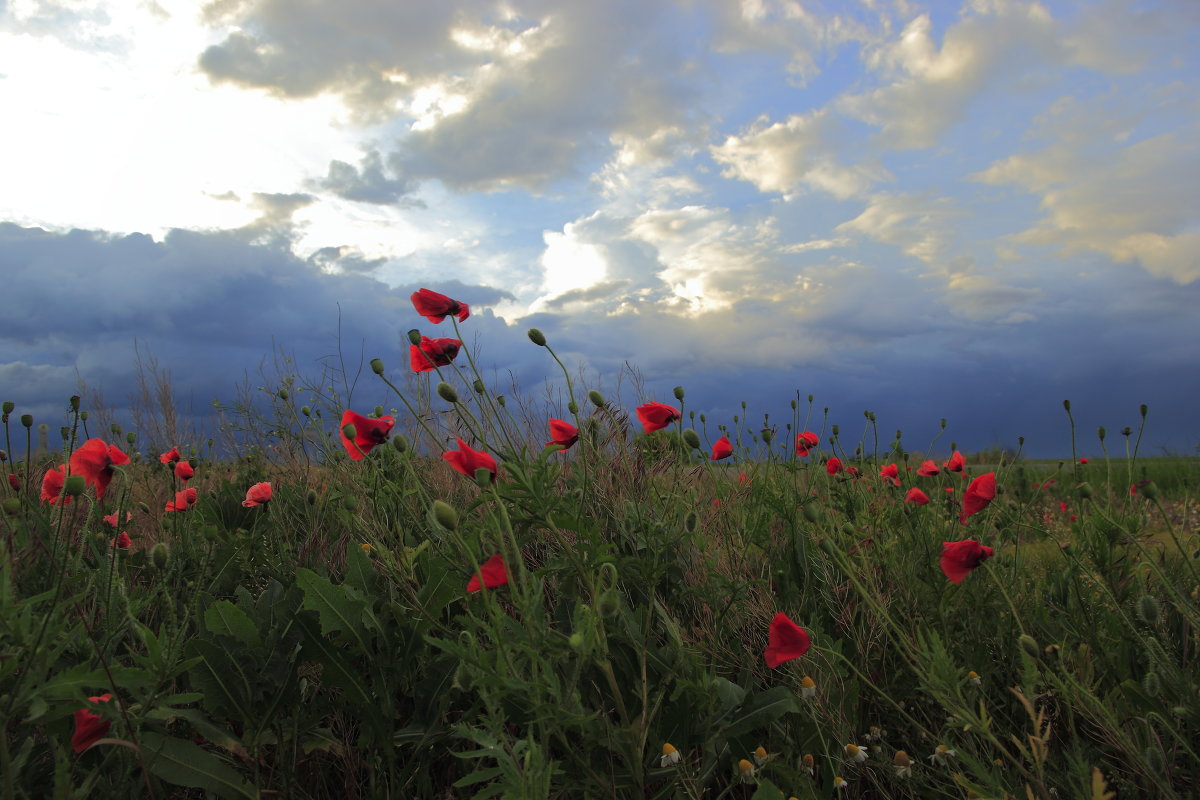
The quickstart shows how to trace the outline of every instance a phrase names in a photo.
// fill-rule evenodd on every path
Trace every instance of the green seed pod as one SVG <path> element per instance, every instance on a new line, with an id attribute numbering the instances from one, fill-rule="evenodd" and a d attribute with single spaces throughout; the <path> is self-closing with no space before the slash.
<path id="1" fill-rule="evenodd" d="M 382 360 L 378 358 L 373 358 L 369 363 L 373 372 L 378 375 L 383 375 L 385 370 Z"/>
<path id="2" fill-rule="evenodd" d="M 137 505 L 139 510 L 142 514 L 149 515 L 150 511 L 149 506 L 145 502 L 139 501 Z"/>
<path id="3" fill-rule="evenodd" d="M 11 414 L 15 409 L 15 403 L 12 401 L 4 401 L 1 407 L 4 415 Z"/>
<path id="4" fill-rule="evenodd" d="M 76 497 L 82 494 L 86 488 L 86 483 L 83 475 L 69 475 L 64 482 L 64 492 L 69 496 Z"/>
<path id="5" fill-rule="evenodd" d="M 940 427 L 943 431 L 947 426 L 947 420 L 944 418 L 939 419 Z"/>
<path id="6" fill-rule="evenodd" d="M 1068 398 L 1062 402 L 1063 407 L 1065 411 L 1069 412 L 1071 408 L 1071 404 Z"/>
<path id="7" fill-rule="evenodd" d="M 809 503 L 803 507 L 803 515 L 806 521 L 815 524 L 823 523 L 824 516 L 820 508 L 815 503 Z"/>
<path id="8" fill-rule="evenodd" d="M 436 388 L 437 394 L 444 400 L 452 404 L 458 402 L 458 396 L 455 389 L 449 384 L 445 382 L 439 382 Z"/>
<path id="9" fill-rule="evenodd" d="M 544 347 L 548 344 L 543 333 L 538 328 L 530 328 L 527 333 L 529 340 L 536 345 Z"/>
<path id="10" fill-rule="evenodd" d="M 280 388 L 277 392 L 278 398 L 285 401 L 289 399 L 289 391 L 285 388 Z"/>
<path id="11" fill-rule="evenodd" d="M 1140 415 L 1143 419 L 1147 416 L 1148 412 L 1148 405 L 1144 404 L 1140 404 L 1139 411 Z"/>
<path id="12" fill-rule="evenodd" d="M 842 532 L 850 536 L 857 536 L 861 533 L 855 527 L 852 523 L 847 522 L 842 525 Z"/>
<path id="13" fill-rule="evenodd" d="M 1151 671 L 1146 673 L 1143 679 L 1142 684 L 1143 689 L 1150 697 L 1157 697 L 1161 689 L 1161 685 L 1157 672 Z"/>
<path id="14" fill-rule="evenodd" d="M 836 550 L 832 542 L 829 539 L 823 538 L 818 541 L 818 546 L 825 554 L 832 556 L 836 556 Z"/>
<path id="15" fill-rule="evenodd" d="M 1040 647 L 1036 640 L 1031 636 L 1027 634 L 1021 634 L 1018 639 L 1019 646 L 1029 655 L 1034 658 L 1038 657 L 1040 653 Z"/>
<path id="16" fill-rule="evenodd" d="M 596 611 L 603 619 L 611 619 L 620 611 L 620 595 L 614 585 L 601 594 L 596 604 Z"/>
<path id="17" fill-rule="evenodd" d="M 568 412 L 572 415 L 577 415 L 579 410 L 577 404 L 573 401 L 568 402 Z"/>
<path id="18" fill-rule="evenodd" d="M 606 403 L 605 399 L 599 391 L 595 390 L 589 390 L 588 394 L 588 398 L 596 408 L 603 408 Z"/>
<path id="19" fill-rule="evenodd" d="M 448 504 L 440 500 L 434 500 L 431 506 L 431 515 L 436 523 L 443 528 L 449 531 L 454 531 L 458 529 L 459 525 L 459 518 L 455 509 Z"/>
<path id="20" fill-rule="evenodd" d="M 110 426 L 110 432 L 113 437 L 120 437 L 123 432 L 121 426 L 113 422 Z"/>
<path id="21" fill-rule="evenodd" d="M 306 494 L 306 503 L 310 506 L 315 506 L 317 502 L 318 498 L 317 492 L 310 488 Z"/>
<path id="22" fill-rule="evenodd" d="M 80 396 L 74 395 L 69 398 L 70 409 L 74 411 L 78 411 L 80 407 Z"/>
<path id="23" fill-rule="evenodd" d="M 1094 493 L 1093 488 L 1088 482 L 1081 482 L 1076 488 L 1076 492 L 1079 497 L 1083 499 L 1088 499 L 1092 498 Z"/>
<path id="24" fill-rule="evenodd" d="M 773 431 L 769 428 L 763 428 L 760 432 L 762 440 L 765 444 L 769 445 L 773 438 Z"/>
<path id="25" fill-rule="evenodd" d="M 1100 426 L 1097 430 L 1098 437 L 1101 442 L 1105 441 L 1106 435 L 1106 429 L 1104 426 Z"/>
<path id="26" fill-rule="evenodd" d="M 70 428 L 67 426 L 60 426 L 60 435 L 63 442 L 67 442 L 70 437 Z"/>
<path id="27" fill-rule="evenodd" d="M 831 433 L 833 437 L 838 437 L 840 432 L 838 424 L 831 425 Z"/>
<path id="28" fill-rule="evenodd" d="M 1142 495 L 1149 500 L 1154 500 L 1158 499 L 1159 495 L 1158 487 L 1154 482 L 1150 482 L 1140 489 Z"/>
<path id="29" fill-rule="evenodd" d="M 25 414 L 20 417 L 20 421 L 22 425 L 26 428 L 31 428 L 33 425 L 33 416 L 29 414 Z"/>
<path id="30" fill-rule="evenodd" d="M 684 401 L 684 388 L 681 386 L 676 386 L 673 390 L 673 394 L 676 400 L 680 401 Z"/>
<path id="31" fill-rule="evenodd" d="M 341 428 L 343 436 L 351 441 L 354 441 L 357 434 L 357 429 L 353 423 L 348 423 Z"/>
<path id="32" fill-rule="evenodd" d="M 689 447 L 693 449 L 699 449 L 701 445 L 698 435 L 694 430 L 689 428 L 684 430 L 682 436 L 684 443 Z"/>
<path id="33" fill-rule="evenodd" d="M 350 512 L 358 510 L 360 504 L 357 497 L 351 495 L 347 495 L 342 498 L 342 504 L 344 509 Z"/>
<path id="34" fill-rule="evenodd" d="M 134 445 L 137 440 L 137 432 L 131 431 L 126 433 L 126 441 L 130 446 Z"/>
<path id="35" fill-rule="evenodd" d="M 1159 614 L 1159 605 L 1154 595 L 1146 594 L 1139 599 L 1137 611 L 1139 617 L 1146 625 L 1153 626 L 1157 621 Z"/>
<path id="36" fill-rule="evenodd" d="M 408 339 L 412 345 L 417 345 L 421 344 L 422 336 L 419 329 L 410 329 L 407 334 Z"/>
<path id="37" fill-rule="evenodd" d="M 309 406 L 306 405 L 301 407 L 301 413 L 306 417 L 311 417 L 311 410 Z"/>
<path id="38" fill-rule="evenodd" d="M 392 447 L 399 453 L 406 453 L 410 448 L 410 442 L 404 434 L 397 434 L 391 438 Z"/>
<path id="39" fill-rule="evenodd" d="M 503 408 L 506 404 L 505 395 L 498 395 L 496 398 L 496 402 Z"/>
<path id="40" fill-rule="evenodd" d="M 89 419 L 89 412 L 85 410 L 80 412 L 80 419 L 85 422 Z"/>
<path id="41" fill-rule="evenodd" d="M 383 406 L 379 405 L 374 407 L 372 414 L 373 418 L 377 419 L 381 418 L 384 414 L 384 410 Z"/>
<path id="42" fill-rule="evenodd" d="M 477 378 L 473 382 L 472 386 L 474 391 L 478 394 L 484 394 L 486 391 L 486 387 L 482 380 Z"/>
<path id="43" fill-rule="evenodd" d="M 152 564 L 159 570 L 165 570 L 169 563 L 170 551 L 168 545 L 164 542 L 160 541 L 154 545 L 150 554 Z"/>
<path id="44" fill-rule="evenodd" d="M 689 511 L 684 520 L 684 528 L 688 533 L 692 533 L 696 530 L 698 522 L 698 517 L 695 511 Z"/>
<path id="45" fill-rule="evenodd" d="M 19 498 L 13 497 L 4 500 L 3 505 L 4 512 L 8 515 L 13 516 L 17 515 L 20 511 L 20 502 Z"/>
<path id="46" fill-rule="evenodd" d="M 476 469 L 474 477 L 477 485 L 478 486 L 483 489 L 489 488 L 493 482 L 493 476 L 490 470 L 485 467 L 480 467 Z"/>

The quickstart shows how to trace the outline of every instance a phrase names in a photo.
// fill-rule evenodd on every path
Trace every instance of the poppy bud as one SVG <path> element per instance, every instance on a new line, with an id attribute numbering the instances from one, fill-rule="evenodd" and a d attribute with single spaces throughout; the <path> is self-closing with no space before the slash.
<path id="1" fill-rule="evenodd" d="M 164 542 L 159 541 L 151 550 L 151 562 L 158 570 L 165 570 L 168 565 L 170 553 L 168 545 Z"/>
<path id="2" fill-rule="evenodd" d="M 859 535 L 859 532 L 852 523 L 847 522 L 842 525 L 842 531 L 846 534 L 850 536 L 855 536 Z"/>
<path id="3" fill-rule="evenodd" d="M 764 444 L 770 444 L 772 440 L 773 436 L 773 431 L 769 428 L 763 428 L 761 431 L 761 437 Z"/>
<path id="4" fill-rule="evenodd" d="M 1062 405 L 1063 405 L 1065 411 L 1070 412 L 1071 406 L 1069 399 L 1063 401 Z"/>
<path id="5" fill-rule="evenodd" d="M 685 530 L 690 533 L 695 532 L 698 522 L 698 518 L 695 511 L 689 511 L 689 513 L 685 516 L 684 525 Z"/>
<path id="6" fill-rule="evenodd" d="M 376 375 L 384 375 L 384 365 L 381 359 L 375 358 L 369 362 L 372 370 Z"/>
<path id="7" fill-rule="evenodd" d="M 355 441 L 357 433 L 357 429 L 353 423 L 348 423 L 342 427 L 342 434 L 350 441 Z"/>
<path id="8" fill-rule="evenodd" d="M 584 649 L 585 640 L 583 634 L 576 632 L 571 634 L 568 640 L 569 646 L 574 650 L 578 652 Z"/>
<path id="9" fill-rule="evenodd" d="M 940 427 L 943 431 L 947 426 L 947 421 L 945 418 L 941 418 L 940 421 Z"/>
<path id="10" fill-rule="evenodd" d="M 684 443 L 689 447 L 693 449 L 699 449 L 701 445 L 698 435 L 694 430 L 689 428 L 684 430 L 682 436 Z"/>
<path id="11" fill-rule="evenodd" d="M 545 336 L 538 328 L 530 328 L 527 333 L 527 335 L 531 342 L 538 346 L 546 347 L 547 343 Z"/>
<path id="12" fill-rule="evenodd" d="M 1142 686 L 1146 693 L 1152 697 L 1157 696 L 1161 688 L 1161 684 L 1158 675 L 1153 671 L 1149 671 L 1143 678 Z"/>
<path id="13" fill-rule="evenodd" d="M 391 443 L 394 449 L 399 453 L 407 452 L 410 447 L 410 443 L 406 436 L 402 434 L 396 434 L 391 439 Z"/>
<path id="14" fill-rule="evenodd" d="M 493 478 L 493 474 L 487 467 L 480 467 L 475 470 L 474 478 L 477 485 L 481 488 L 487 489 L 491 486 Z"/>
<path id="15" fill-rule="evenodd" d="M 70 428 L 67 426 L 60 426 L 60 436 L 65 443 L 70 437 Z"/>
<path id="16" fill-rule="evenodd" d="M 680 401 L 684 401 L 684 390 L 682 386 L 676 386 L 673 390 L 673 394 L 676 400 Z M 743 402 L 743 407 L 745 405 Z"/>
<path id="17" fill-rule="evenodd" d="M 606 403 L 605 399 L 599 391 L 595 390 L 589 390 L 588 397 L 594 406 L 598 408 L 603 408 Z"/>
<path id="18" fill-rule="evenodd" d="M 803 511 L 804 518 L 809 522 L 815 524 L 821 523 L 823 520 L 823 515 L 817 504 L 809 504 L 804 506 Z"/>
<path id="19" fill-rule="evenodd" d="M 126 433 L 126 440 L 128 444 L 132 446 L 136 442 L 137 438 L 137 433 L 132 431 Z"/>
<path id="20" fill-rule="evenodd" d="M 450 403 L 458 403 L 458 397 L 454 388 L 446 382 L 439 382 L 437 386 L 437 393 L 441 398 Z"/>
<path id="21" fill-rule="evenodd" d="M 372 414 L 374 419 L 378 419 L 383 417 L 384 413 L 384 409 L 380 404 L 374 407 Z"/>
<path id="22" fill-rule="evenodd" d="M 1023 436 L 1019 436 L 1018 438 L 1018 442 L 1019 446 L 1023 446 L 1025 440 Z"/>
<path id="23" fill-rule="evenodd" d="M 833 437 L 837 437 L 839 434 L 839 425 L 835 424 L 831 426 L 831 433 Z"/>
<path id="24" fill-rule="evenodd" d="M 342 504 L 344 509 L 350 512 L 356 511 L 359 507 L 359 503 L 358 498 L 350 495 L 347 495 L 342 498 Z"/>
<path id="25" fill-rule="evenodd" d="M 572 415 L 578 415 L 578 404 L 571 400 L 568 404 L 568 412 Z"/>
<path id="26" fill-rule="evenodd" d="M 1127 437 L 1131 435 L 1132 431 L 1130 427 L 1126 426 L 1121 430 L 1122 435 Z"/>
<path id="27" fill-rule="evenodd" d="M 486 392 L 486 388 L 482 380 L 477 378 L 473 382 L 472 386 L 474 391 L 479 394 L 482 394 Z"/>
<path id="28" fill-rule="evenodd" d="M 1154 625 L 1158 619 L 1159 611 L 1159 607 L 1156 599 L 1153 595 L 1147 594 L 1140 598 L 1137 609 L 1139 618 L 1147 625 Z"/>
<path id="29" fill-rule="evenodd" d="M 596 609 L 600 616 L 605 619 L 610 619 L 616 615 L 620 609 L 620 600 L 615 586 L 608 589 L 601 595 L 596 604 Z"/>
<path id="30" fill-rule="evenodd" d="M 440 500 L 434 500 L 430 510 L 434 521 L 441 527 L 449 531 L 454 531 L 458 529 L 459 525 L 459 519 L 456 510 L 448 504 Z"/>
<path id="31" fill-rule="evenodd" d="M 1076 488 L 1077 495 L 1084 499 L 1090 499 L 1093 495 L 1093 489 L 1088 482 L 1081 482 Z"/>
<path id="32" fill-rule="evenodd" d="M 306 495 L 306 503 L 310 506 L 315 506 L 317 502 L 318 498 L 316 491 L 312 489 L 309 489 Z"/>
<path id="33" fill-rule="evenodd" d="M 4 415 L 10 414 L 15 408 L 14 402 L 10 401 L 4 401 L 2 405 L 2 410 Z"/>
<path id="34" fill-rule="evenodd" d="M 86 482 L 83 475 L 71 475 L 66 477 L 63 486 L 64 491 L 66 495 L 74 497 L 81 495 L 86 488 Z"/>
<path id="35" fill-rule="evenodd" d="M 790 407 L 793 411 L 797 409 L 797 403 L 795 400 L 791 400 L 793 401 L 790 401 Z"/>
<path id="36" fill-rule="evenodd" d="M 138 508 L 140 512 L 147 515 L 151 513 L 148 505 L 142 501 L 138 501 Z"/>
<path id="37" fill-rule="evenodd" d="M 1021 634 L 1018 639 L 1019 644 L 1024 651 L 1033 658 L 1037 658 L 1040 652 L 1040 648 L 1036 640 L 1031 636 L 1027 634 Z"/>
<path id="38" fill-rule="evenodd" d="M 74 411 L 78 411 L 80 407 L 80 396 L 74 395 L 69 398 L 70 409 Z"/>
<path id="39" fill-rule="evenodd" d="M 311 417 L 311 411 L 310 407 L 306 405 L 301 407 L 301 413 L 306 417 Z"/>
<path id="40" fill-rule="evenodd" d="M 27 428 L 31 428 L 33 424 L 33 416 L 29 414 L 25 414 L 20 417 L 20 421 L 23 426 Z"/>
<path id="41" fill-rule="evenodd" d="M 412 329 L 408 331 L 407 336 L 411 344 L 419 346 L 422 337 L 419 329 Z"/>
<path id="42" fill-rule="evenodd" d="M 89 419 L 89 412 L 85 410 L 80 412 L 80 419 L 85 422 Z"/>
<path id="43" fill-rule="evenodd" d="M 285 388 L 280 388 L 276 393 L 278 398 L 285 401 L 289 399 L 289 391 Z"/>
<path id="44" fill-rule="evenodd" d="M 1140 489 L 1141 494 L 1149 500 L 1156 500 L 1159 495 L 1157 485 L 1151 481 Z"/>
<path id="45" fill-rule="evenodd" d="M 496 398 L 496 402 L 502 407 L 506 406 L 505 395 L 498 395 Z"/>
<path id="46" fill-rule="evenodd" d="M 1100 426 L 1097 431 L 1099 440 L 1102 442 L 1105 440 L 1106 434 L 1106 429 L 1104 426 Z"/>
<path id="47" fill-rule="evenodd" d="M 14 516 L 18 514 L 20 510 L 20 500 L 14 497 L 6 499 L 3 503 L 3 508 L 5 513 L 11 516 Z"/>
<path id="48" fill-rule="evenodd" d="M 1143 419 L 1147 416 L 1148 410 L 1148 406 L 1145 404 L 1141 404 L 1139 407 L 1139 411 L 1140 415 Z"/>

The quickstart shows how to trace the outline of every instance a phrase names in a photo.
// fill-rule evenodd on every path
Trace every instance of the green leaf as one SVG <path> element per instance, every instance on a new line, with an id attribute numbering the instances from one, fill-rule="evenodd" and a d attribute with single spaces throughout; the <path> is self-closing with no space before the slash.
<path id="1" fill-rule="evenodd" d="M 296 571 L 296 583 L 304 593 L 303 607 L 317 612 L 320 618 L 321 632 L 326 635 L 335 632 L 342 631 L 353 635 L 365 654 L 366 648 L 365 638 L 360 623 L 365 603 L 348 599 L 343 589 L 308 569 L 301 567 Z"/>
<path id="2" fill-rule="evenodd" d="M 227 600 L 219 600 L 210 605 L 205 614 L 205 625 L 211 633 L 230 637 L 253 649 L 260 649 L 262 645 L 261 637 L 255 625 L 243 610 Z"/>
<path id="3" fill-rule="evenodd" d="M 156 708 L 146 714 L 147 719 L 160 720 L 168 723 L 176 719 L 186 720 L 196 732 L 210 743 L 244 758 L 248 757 L 246 749 L 240 740 L 231 733 L 219 727 L 198 709 Z"/>
<path id="4" fill-rule="evenodd" d="M 723 735 L 731 738 L 764 728 L 787 713 L 796 711 L 796 702 L 793 693 L 785 686 L 777 686 L 755 695 L 738 711 L 722 730 Z"/>
<path id="5" fill-rule="evenodd" d="M 758 787 L 752 796 L 750 800 L 784 800 L 784 793 L 770 781 L 760 777 Z"/>
<path id="6" fill-rule="evenodd" d="M 252 698 L 250 686 L 245 674 L 220 646 L 208 641 L 197 639 L 187 643 L 188 653 L 201 659 L 189 672 L 193 682 L 204 694 L 204 705 L 211 713 L 236 719 L 243 719 L 244 710 L 249 708 Z"/>
<path id="7" fill-rule="evenodd" d="M 338 648 L 324 636 L 316 624 L 306 615 L 302 615 L 296 620 L 306 635 L 302 647 L 301 658 L 320 662 L 324 667 L 321 677 L 321 681 L 343 689 L 347 694 L 347 699 L 355 705 L 367 708 L 375 708 L 375 703 L 372 694 L 363 682 L 361 677 L 342 656 Z"/>
<path id="8" fill-rule="evenodd" d="M 215 755 L 188 741 L 167 737 L 148 731 L 142 733 L 140 739 L 141 747 L 148 757 L 148 769 L 162 780 L 175 785 L 206 790 L 224 798 L 257 798 L 257 793 L 252 786 L 243 779 L 239 773 Z"/>

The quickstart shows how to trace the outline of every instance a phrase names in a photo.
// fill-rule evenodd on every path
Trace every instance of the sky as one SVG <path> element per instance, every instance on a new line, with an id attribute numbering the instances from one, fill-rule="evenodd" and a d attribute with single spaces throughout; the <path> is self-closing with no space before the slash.
<path id="1" fill-rule="evenodd" d="M 840 0 L 609 0 L 599 3 L 546 0 L 406 2 L 391 0 L 0 0 L 0 397 L 56 425 L 82 382 L 118 412 L 134 402 L 138 354 L 169 370 L 182 407 L 201 418 L 282 352 L 297 372 L 318 374 L 331 356 L 382 358 L 396 374 L 405 371 L 408 329 L 452 337 L 416 315 L 408 295 L 424 286 L 471 304 L 463 335 L 488 379 L 546 397 L 558 369 L 524 334 L 535 325 L 586 387 L 617 392 L 628 407 L 686 388 L 688 405 L 714 424 L 789 417 L 788 400 L 813 394 L 817 416 L 858 434 L 870 409 L 886 439 L 899 428 L 909 449 L 924 450 L 940 428 L 963 449 L 1017 445 L 1042 458 L 1070 455 L 1070 430 L 1061 402 L 1070 398 L 1083 453 L 1097 453 L 1095 430 L 1139 425 L 1138 404 L 1149 405 L 1144 453 L 1195 453 L 1200 440 L 1200 6 L 1195 0 Z M 359 380 L 350 399 L 360 409 L 397 404 L 376 381 Z"/>

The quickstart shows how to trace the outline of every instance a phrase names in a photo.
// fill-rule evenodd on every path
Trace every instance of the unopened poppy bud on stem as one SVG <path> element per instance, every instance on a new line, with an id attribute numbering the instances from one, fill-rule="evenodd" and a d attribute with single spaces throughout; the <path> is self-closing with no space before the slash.
<path id="1" fill-rule="evenodd" d="M 699 449 L 701 445 L 698 435 L 694 430 L 689 428 L 684 430 L 682 436 L 684 443 L 693 449 Z"/>
<path id="2" fill-rule="evenodd" d="M 480 467 L 475 470 L 474 477 L 476 484 L 481 488 L 487 488 L 491 486 L 493 481 L 494 473 L 486 467 Z"/>
<path id="3" fill-rule="evenodd" d="M 369 362 L 372 370 L 376 375 L 384 375 L 384 365 L 381 359 L 375 358 Z"/>
<path id="4" fill-rule="evenodd" d="M 20 511 L 20 500 L 14 497 L 6 499 L 3 504 L 3 508 L 6 514 L 13 516 L 17 515 Z"/>
<path id="5" fill-rule="evenodd" d="M 450 403 L 458 403 L 458 397 L 455 389 L 449 384 L 445 382 L 439 382 L 437 386 L 437 393 L 442 399 Z"/>
<path id="6" fill-rule="evenodd" d="M 89 419 L 89 412 L 85 410 L 80 412 L 80 419 L 85 422 Z"/>
<path id="7" fill-rule="evenodd" d="M 168 566 L 170 553 L 166 542 L 158 542 L 151 550 L 151 560 L 154 566 L 160 570 L 164 570 Z"/>
<path id="8" fill-rule="evenodd" d="M 482 380 L 477 378 L 473 382 L 472 386 L 474 391 L 479 394 L 482 394 L 486 392 L 486 387 Z"/>
<path id="9" fill-rule="evenodd" d="M 11 401 L 4 401 L 2 406 L 2 410 L 5 415 L 10 414 L 15 408 L 15 403 Z"/>
<path id="10" fill-rule="evenodd" d="M 397 434 L 391 438 L 392 447 L 399 453 L 406 453 L 410 448 L 410 443 L 406 436 L 402 434 Z"/>
<path id="11" fill-rule="evenodd" d="M 76 395 L 72 395 L 69 399 L 70 406 L 73 411 L 78 411 L 80 407 L 80 396 Z"/>
<path id="12" fill-rule="evenodd" d="M 311 411 L 310 407 L 306 405 L 301 407 L 301 413 L 306 417 L 311 417 Z"/>
<path id="13" fill-rule="evenodd" d="M 1040 648 L 1036 640 L 1031 636 L 1027 634 L 1021 634 L 1017 640 L 1022 649 L 1033 658 L 1037 658 L 1040 654 Z"/>
<path id="14" fill-rule="evenodd" d="M 33 425 L 33 416 L 29 414 L 25 414 L 20 417 L 20 421 L 23 426 L 30 429 Z"/>
<path id="15" fill-rule="evenodd" d="M 459 520 L 456 510 L 448 504 L 440 500 L 435 500 L 432 505 L 432 514 L 436 522 L 442 527 L 450 531 L 458 530 Z"/>
<path id="16" fill-rule="evenodd" d="M 1143 622 L 1148 625 L 1154 625 L 1157 621 L 1159 613 L 1159 607 L 1156 599 L 1153 595 L 1147 594 L 1141 597 L 1138 604 L 1138 615 Z"/>
<path id="17" fill-rule="evenodd" d="M 419 329 L 412 329 L 407 332 L 407 337 L 412 345 L 420 345 L 422 337 L 421 333 Z"/>
<path id="18" fill-rule="evenodd" d="M 290 395 L 286 388 L 280 388 L 277 393 L 277 396 L 282 400 L 288 400 Z"/>
<path id="19" fill-rule="evenodd" d="M 126 440 L 128 444 L 132 446 L 136 442 L 137 438 L 137 433 L 132 431 L 126 433 Z"/>
<path id="20" fill-rule="evenodd" d="M 342 434 L 351 441 L 354 441 L 357 435 L 357 429 L 353 423 L 348 423 L 342 427 Z"/>
<path id="21" fill-rule="evenodd" d="M 86 487 L 85 479 L 83 475 L 69 475 L 64 482 L 64 492 L 69 496 L 75 497 L 83 493 Z"/>
<path id="22" fill-rule="evenodd" d="M 588 397 L 595 407 L 599 408 L 603 408 L 606 403 L 605 399 L 599 391 L 595 390 L 589 390 Z"/>
<path id="23" fill-rule="evenodd" d="M 673 393 L 676 400 L 680 401 L 684 401 L 684 388 L 681 386 L 677 386 L 673 388 Z"/>
<path id="24" fill-rule="evenodd" d="M 546 347 L 547 343 L 545 336 L 538 328 L 530 328 L 527 333 L 527 335 L 531 342 L 538 346 Z"/>

